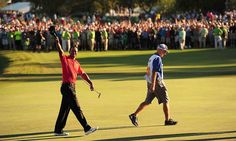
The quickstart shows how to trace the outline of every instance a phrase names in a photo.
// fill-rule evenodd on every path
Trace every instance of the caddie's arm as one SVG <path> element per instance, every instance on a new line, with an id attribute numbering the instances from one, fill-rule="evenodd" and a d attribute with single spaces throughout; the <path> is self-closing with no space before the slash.
<path id="1" fill-rule="evenodd" d="M 152 82 L 151 87 L 151 91 L 154 92 L 156 87 L 156 84 L 157 72 L 153 71 L 152 74 L 152 80 L 151 78 Z"/>
<path id="2" fill-rule="evenodd" d="M 82 73 L 81 76 L 81 78 L 87 82 L 90 86 L 90 90 L 93 91 L 94 89 L 93 83 L 92 82 L 89 77 L 86 73 Z"/>
<path id="3" fill-rule="evenodd" d="M 65 53 L 64 52 L 62 48 L 58 37 L 55 37 L 56 44 L 57 48 L 58 51 L 60 56 L 61 56 Z"/>

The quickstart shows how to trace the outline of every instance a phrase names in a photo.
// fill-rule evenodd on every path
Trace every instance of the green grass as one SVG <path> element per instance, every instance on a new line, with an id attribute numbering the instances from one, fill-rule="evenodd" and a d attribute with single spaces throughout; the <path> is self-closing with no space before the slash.
<path id="1" fill-rule="evenodd" d="M 121 141 L 130 140 L 173 140 L 177 141 L 190 140 L 236 140 L 236 86 L 236 49 L 215 50 L 215 49 L 193 49 L 181 51 L 174 50 L 164 58 L 164 74 L 171 100 L 171 112 L 174 118 L 180 122 L 177 126 L 169 127 L 163 126 L 164 118 L 161 105 L 158 105 L 156 100 L 139 115 L 140 128 L 136 128 L 132 126 L 127 116 L 136 109 L 139 103 L 143 101 L 146 95 L 146 84 L 143 78 L 145 71 L 148 59 L 154 51 L 120 51 L 98 52 L 79 52 L 78 59 L 85 70 L 89 75 L 93 81 L 97 90 L 102 92 L 101 98 L 97 100 L 96 93 L 90 92 L 88 86 L 78 79 L 77 86 L 77 94 L 80 104 L 89 123 L 93 126 L 100 126 L 99 131 L 89 136 L 85 136 L 81 127 L 72 112 L 70 113 L 65 130 L 69 132 L 70 136 L 65 138 L 61 137 L 54 137 L 52 133 L 59 108 L 61 99 L 60 91 L 61 77 L 61 68 L 57 52 L 45 53 L 37 53 L 14 51 L 0 51 L 0 140 L 75 140 Z"/>

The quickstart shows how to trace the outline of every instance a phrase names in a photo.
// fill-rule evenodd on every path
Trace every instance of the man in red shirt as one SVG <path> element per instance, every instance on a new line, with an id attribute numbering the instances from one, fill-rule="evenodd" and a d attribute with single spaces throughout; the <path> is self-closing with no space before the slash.
<path id="1" fill-rule="evenodd" d="M 62 84 L 61 88 L 62 100 L 60 109 L 56 123 L 54 131 L 55 136 L 65 136 L 69 135 L 68 133 L 64 132 L 63 131 L 64 126 L 65 128 L 67 118 L 70 110 L 71 109 L 80 123 L 84 129 L 85 135 L 87 135 L 96 131 L 97 129 L 98 128 L 93 128 L 88 124 L 84 115 L 77 100 L 75 88 L 76 78 L 77 80 L 77 75 L 80 75 L 82 79 L 83 79 L 88 82 L 89 85 L 90 83 L 90 90 L 93 91 L 94 89 L 93 84 L 88 76 L 83 70 L 80 65 L 78 61 L 75 59 L 77 54 L 78 50 L 76 47 L 72 47 L 69 52 L 70 54 L 69 56 L 65 55 L 63 50 L 60 44 L 58 37 L 55 38 L 56 41 L 60 59 L 62 67 Z"/>

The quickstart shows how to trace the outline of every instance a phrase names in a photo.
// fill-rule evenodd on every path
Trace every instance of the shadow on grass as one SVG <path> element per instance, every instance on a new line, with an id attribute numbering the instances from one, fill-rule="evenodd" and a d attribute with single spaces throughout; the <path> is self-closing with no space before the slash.
<path id="1" fill-rule="evenodd" d="M 182 141 L 210 141 L 223 140 L 224 141 L 229 140 L 236 139 L 236 136 L 232 136 L 230 137 L 225 137 L 211 138 L 198 139 L 184 140 L 179 140 Z"/>
<path id="2" fill-rule="evenodd" d="M 202 77 L 232 75 L 236 75 L 236 49 L 217 50 L 213 49 L 207 49 L 203 50 L 199 49 L 200 50 L 194 50 L 179 52 L 174 52 L 169 54 L 164 60 L 164 66 L 169 66 L 172 68 L 166 68 L 164 71 L 164 75 L 166 79 L 178 79 Z M 130 66 L 135 67 L 145 66 L 150 55 L 151 54 L 143 54 L 127 55 L 96 57 L 88 57 L 79 59 L 81 65 L 85 68 L 89 67 L 94 68 L 94 73 L 88 73 L 92 80 L 98 79 L 108 79 L 114 81 L 139 80 L 144 80 L 145 69 L 143 72 L 120 72 L 114 69 L 110 69 L 110 73 L 97 73 L 95 68 L 114 67 L 112 66 L 125 68 L 126 66 Z M 62 77 L 61 74 L 57 73 L 53 74 L 53 72 L 46 74 L 2 74 L 5 68 L 9 66 L 9 59 L 0 54 L 1 63 L 0 64 L 0 80 L 3 81 L 36 82 L 47 81 L 60 81 Z M 45 68 L 61 68 L 60 63 L 45 63 L 41 63 L 27 64 L 25 65 L 33 65 Z M 179 69 L 178 66 L 184 67 Z M 204 67 L 197 67 L 202 65 Z M 191 67 L 195 65 L 196 67 Z"/>
<path id="3" fill-rule="evenodd" d="M 3 73 L 6 67 L 7 69 L 8 65 L 9 67 L 10 61 L 7 57 L 3 56 L 0 54 L 0 75 L 3 74 Z"/>
<path id="4" fill-rule="evenodd" d="M 223 50 L 209 49 L 199 49 L 197 50 L 175 51 L 169 54 L 165 57 L 163 59 L 164 65 L 167 66 L 188 66 L 209 65 L 230 64 L 236 62 L 236 49 L 227 49 Z M 132 67 L 139 66 L 146 66 L 147 64 L 148 58 L 153 54 L 148 54 L 144 50 L 144 54 L 132 54 L 132 53 L 129 55 L 125 54 L 125 55 L 119 54 L 115 56 L 99 56 L 91 57 L 91 56 L 80 58 L 80 56 L 78 56 L 78 60 L 82 66 L 82 67 L 87 68 L 103 68 L 116 66 L 117 67 L 134 66 Z M 35 62 L 27 63 L 22 60 L 23 61 L 25 66 L 40 66 L 46 68 L 61 68 L 61 66 L 58 60 L 54 63 L 48 63 L 42 62 L 39 60 L 35 60 L 38 62 Z M 16 64 L 13 66 L 20 66 L 23 64 Z M 153 53 L 155 52 L 154 50 Z"/>
<path id="5" fill-rule="evenodd" d="M 36 82 L 53 81 L 58 81 L 62 80 L 62 74 L 54 73 L 56 74 L 2 74 L 0 77 L 0 81 L 5 82 Z"/>
<path id="6" fill-rule="evenodd" d="M 113 138 L 107 139 L 95 140 L 98 141 L 126 141 L 139 140 L 143 140 L 160 139 L 167 139 L 171 138 L 186 137 L 192 137 L 199 136 L 210 135 L 225 134 L 236 133 L 236 131 L 220 131 L 218 132 L 208 132 L 192 133 L 187 133 L 171 134 L 156 135 L 140 136 L 129 137 Z M 215 139 L 215 140 L 219 139 L 217 140 L 232 139 L 236 139 L 235 135 L 234 137 L 217 138 L 209 138 L 213 140 Z M 197 140 L 199 140 L 198 138 Z M 206 140 L 208 140 L 207 138 Z"/>
<path id="7" fill-rule="evenodd" d="M 32 141 L 37 140 L 37 141 L 41 140 L 45 140 L 45 141 L 49 140 L 62 139 L 64 140 L 72 138 L 78 138 L 83 136 L 67 136 L 63 137 L 51 135 L 44 135 L 46 136 L 31 137 L 19 138 L 15 139 L 17 138 L 11 139 L 5 139 L 4 141 L 10 140 L 25 141 Z"/>
<path id="8" fill-rule="evenodd" d="M 223 134 L 229 136 L 229 137 L 210 138 L 198 139 L 190 139 L 194 141 L 201 140 L 199 141 L 208 140 L 219 140 L 236 139 L 236 136 L 229 135 L 232 134 L 236 133 L 236 130 L 232 130 L 234 131 L 226 131 L 206 132 L 201 132 L 185 133 L 171 134 L 153 135 L 143 136 L 123 137 L 117 138 L 103 139 L 95 140 L 98 141 L 122 141 L 141 140 L 161 139 L 177 138 L 180 137 L 194 137 L 208 135 L 219 135 Z M 55 136 L 52 134 L 54 133 L 49 131 L 45 132 L 38 132 L 28 133 L 12 134 L 0 135 L 0 140 L 17 140 L 21 141 L 44 140 L 59 139 L 66 138 L 64 139 L 74 138 L 78 138 L 84 136 L 84 133 L 82 129 L 74 129 L 72 130 L 67 130 L 65 131 L 70 133 L 75 132 L 81 132 L 82 135 L 72 135 L 65 137 L 61 137 Z M 99 130 L 103 131 L 107 131 L 121 129 L 127 129 L 138 128 L 133 126 L 129 125 L 131 126 L 127 126 L 109 127 L 99 128 Z M 164 125 L 148 125 L 146 126 L 142 126 L 142 128 L 148 128 L 162 126 Z M 189 141 L 191 140 L 187 140 L 185 141 Z"/>
<path id="9" fill-rule="evenodd" d="M 174 79 L 195 78 L 204 77 L 221 76 L 225 76 L 236 75 L 236 66 L 228 66 L 224 67 L 220 67 L 202 68 L 170 68 L 165 70 L 164 73 L 165 79 Z M 62 80 L 62 74 L 58 73 L 54 73 L 56 74 L 2 74 L 0 78 L 1 81 L 9 82 L 13 81 L 14 82 L 33 82 L 54 81 L 58 81 Z M 118 81 L 139 80 L 144 80 L 144 76 L 145 72 L 112 72 L 108 73 L 90 73 L 88 74 L 92 80 L 97 80 L 108 79 L 114 81 Z"/>
<path id="10" fill-rule="evenodd" d="M 235 63 L 236 61 L 236 49 L 227 49 L 223 50 L 213 49 L 195 49 L 197 50 L 192 50 L 176 51 L 167 55 L 167 56 L 163 58 L 164 65 L 167 66 L 186 66 L 211 65 L 228 64 Z M 146 66 L 147 64 L 148 58 L 153 54 L 145 54 L 146 52 L 143 54 L 138 54 L 114 56 L 95 57 L 91 57 L 79 58 L 79 62 L 84 66 L 89 65 L 96 65 L 96 67 L 105 67 L 102 65 L 106 64 L 110 64 L 120 66 Z M 154 50 L 153 53 L 155 52 Z"/>
<path id="11" fill-rule="evenodd" d="M 76 138 L 81 137 L 84 135 L 78 136 L 71 136 L 71 135 L 67 137 L 61 137 L 55 136 L 54 137 L 53 132 L 40 132 L 28 133 L 14 134 L 0 135 L 0 141 L 1 139 L 8 140 L 18 140 L 22 141 L 35 140 L 44 140 L 60 138 Z M 124 129 L 133 128 L 137 128 L 133 126 L 119 126 L 117 127 L 111 127 L 99 128 L 99 130 L 104 131 L 109 130 Z M 65 131 L 70 133 L 73 132 L 82 132 L 83 135 L 84 133 L 85 132 L 81 129 L 77 129 L 79 130 L 67 130 Z M 161 125 L 148 125 L 146 126 L 142 126 L 142 128 L 147 128 L 152 127 L 163 126 Z"/>

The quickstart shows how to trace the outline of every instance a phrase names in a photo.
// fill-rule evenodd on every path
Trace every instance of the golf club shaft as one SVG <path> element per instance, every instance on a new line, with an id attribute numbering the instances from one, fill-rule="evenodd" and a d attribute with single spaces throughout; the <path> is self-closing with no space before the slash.
<path id="1" fill-rule="evenodd" d="M 101 94 L 100 92 L 99 92 L 95 89 L 92 90 L 98 94 L 98 98 L 100 98 Z M 84 81 L 89 87 L 90 85 L 87 81 L 82 78 L 83 82 Z"/>

